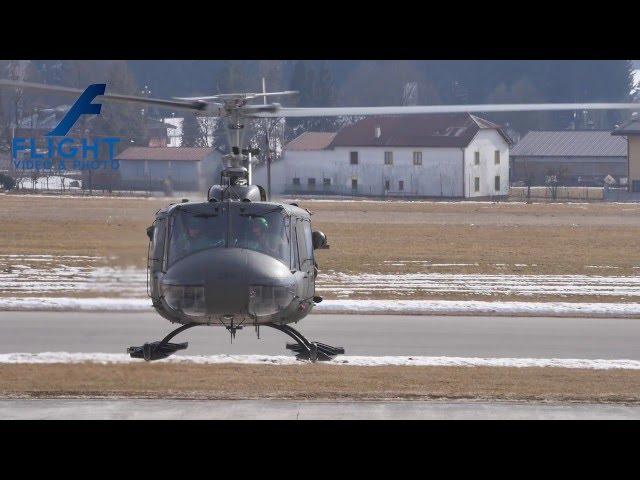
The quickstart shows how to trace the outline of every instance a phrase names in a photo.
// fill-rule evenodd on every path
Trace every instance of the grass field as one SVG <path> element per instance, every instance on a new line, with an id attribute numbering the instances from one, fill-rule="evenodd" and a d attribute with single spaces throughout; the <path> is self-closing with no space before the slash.
<path id="1" fill-rule="evenodd" d="M 127 365 L 104 365 L 96 364 L 0 365 L 0 397 L 58 397 L 62 396 L 99 397 L 123 396 L 144 398 L 225 399 L 268 398 L 299 399 L 474 399 L 612 402 L 640 402 L 640 372 L 636 370 L 583 370 L 556 368 L 458 367 L 397 367 L 393 366 L 367 367 L 304 364 L 299 366 L 241 365 L 234 364 L 204 365 L 150 364 L 140 363 Z"/>
<path id="2" fill-rule="evenodd" d="M 636 276 L 640 270 L 640 251 L 637 247 L 640 228 L 640 205 L 596 203 L 539 204 L 462 202 L 400 202 L 300 200 L 300 205 L 313 211 L 314 228 L 323 230 L 328 236 L 331 249 L 317 252 L 321 271 L 352 273 L 429 273 L 472 274 Z M 170 201 L 162 198 L 150 199 L 0 195 L 0 253 L 11 254 L 84 255 L 102 257 L 105 265 L 145 267 L 147 248 L 146 227 L 151 224 L 154 212 Z M 586 295 L 569 299 L 576 301 L 638 301 L 637 297 L 593 297 Z M 453 299 L 474 297 L 469 294 L 418 294 L 416 298 Z M 373 293 L 369 296 L 376 299 L 388 294 Z M 549 300 L 544 295 L 528 299 Z"/>

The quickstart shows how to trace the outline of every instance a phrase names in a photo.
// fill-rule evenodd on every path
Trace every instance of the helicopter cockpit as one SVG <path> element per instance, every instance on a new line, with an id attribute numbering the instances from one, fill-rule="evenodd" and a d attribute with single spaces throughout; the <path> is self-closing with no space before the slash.
<path id="1" fill-rule="evenodd" d="M 167 268 L 187 256 L 203 250 L 218 248 L 241 248 L 263 253 L 279 260 L 289 267 L 291 254 L 290 235 L 290 220 L 282 208 L 249 208 L 234 205 L 228 206 L 213 206 L 205 204 L 182 205 L 173 212 L 169 219 L 169 231 L 167 249 L 166 264 Z"/>

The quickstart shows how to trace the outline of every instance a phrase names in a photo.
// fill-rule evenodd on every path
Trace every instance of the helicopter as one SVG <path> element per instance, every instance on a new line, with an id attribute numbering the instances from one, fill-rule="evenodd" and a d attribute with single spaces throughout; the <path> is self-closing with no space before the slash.
<path id="1" fill-rule="evenodd" d="M 170 341 L 184 330 L 198 326 L 222 326 L 229 331 L 232 339 L 244 326 L 253 326 L 258 336 L 260 327 L 273 328 L 291 337 L 295 343 L 285 344 L 299 360 L 328 361 L 345 352 L 344 348 L 309 340 L 290 325 L 304 319 L 322 299 L 314 290 L 318 270 L 314 250 L 329 248 L 326 235 L 311 228 L 311 212 L 296 204 L 270 201 L 264 188 L 252 182 L 252 156 L 259 154 L 259 150 L 243 147 L 244 122 L 264 118 L 383 115 L 580 110 L 640 110 L 638 103 L 554 103 L 532 104 L 434 105 L 365 107 L 284 107 L 278 103 L 266 103 L 269 97 L 294 95 L 294 91 L 266 92 L 263 81 L 263 92 L 221 94 L 208 96 L 161 99 L 110 93 L 100 95 L 102 101 L 133 103 L 197 112 L 220 118 L 226 121 L 229 153 L 222 157 L 223 166 L 219 184 L 210 186 L 205 202 L 182 202 L 170 205 L 156 212 L 153 223 L 146 231 L 149 241 L 147 264 L 148 292 L 157 313 L 171 322 L 181 325 L 161 340 L 127 348 L 129 356 L 149 361 L 162 359 L 188 347 L 188 342 L 176 343 Z M 0 87 L 25 88 L 74 95 L 82 94 L 83 90 L 58 86 L 0 79 Z M 262 104 L 251 103 L 262 98 Z"/>

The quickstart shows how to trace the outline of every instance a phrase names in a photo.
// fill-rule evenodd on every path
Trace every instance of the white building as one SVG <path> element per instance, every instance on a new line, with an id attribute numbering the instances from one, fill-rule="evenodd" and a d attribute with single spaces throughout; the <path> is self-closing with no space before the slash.
<path id="1" fill-rule="evenodd" d="M 285 148 L 283 159 L 272 165 L 272 190 L 274 194 L 324 194 L 403 197 L 411 196 L 461 198 L 506 196 L 508 192 L 510 139 L 498 125 L 470 114 L 439 114 L 369 117 L 334 133 L 307 132 L 290 142 Z M 255 183 L 266 185 L 264 167 L 259 167 L 255 173 Z"/>
<path id="2" fill-rule="evenodd" d="M 168 138 L 167 147 L 180 147 L 182 143 L 182 125 L 185 117 L 168 117 L 162 119 L 163 122 L 173 126 L 174 128 L 168 130 Z M 202 132 L 206 135 L 207 143 L 209 147 L 214 146 L 214 136 L 213 134 L 218 120 L 217 117 L 213 117 L 197 116 L 196 118 L 200 126 Z"/>

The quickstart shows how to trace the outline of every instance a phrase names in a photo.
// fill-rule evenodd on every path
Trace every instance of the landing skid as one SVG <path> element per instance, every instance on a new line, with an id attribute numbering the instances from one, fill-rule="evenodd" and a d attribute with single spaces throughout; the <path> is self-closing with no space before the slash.
<path id="1" fill-rule="evenodd" d="M 310 342 L 299 332 L 289 325 L 280 325 L 271 323 L 266 325 L 282 332 L 293 338 L 296 342 L 295 344 L 287 343 L 286 348 L 296 353 L 297 360 L 310 360 L 311 362 L 332 360 L 337 355 L 346 353 L 343 347 L 335 347 L 319 342 Z"/>
<path id="2" fill-rule="evenodd" d="M 169 342 L 173 337 L 185 330 L 199 325 L 197 322 L 183 325 L 170 333 L 163 340 L 145 344 L 141 346 L 132 346 L 127 349 L 127 353 L 129 353 L 132 358 L 140 358 L 149 361 L 162 359 L 167 357 L 180 350 L 185 350 L 188 346 L 188 342 L 178 343 L 173 343 Z"/>
<path id="3" fill-rule="evenodd" d="M 263 325 L 273 328 L 282 332 L 294 339 L 296 343 L 287 343 L 286 348 L 294 352 L 298 360 L 308 360 L 312 362 L 332 360 L 335 356 L 345 353 L 344 348 L 340 347 L 335 347 L 325 344 L 317 342 L 310 342 L 299 332 L 288 325 L 282 325 L 270 323 Z M 199 323 L 189 323 L 182 326 L 173 331 L 160 341 L 146 343 L 141 346 L 132 346 L 127 349 L 127 353 L 133 358 L 138 358 L 150 361 L 166 358 L 180 350 L 185 350 L 188 346 L 188 342 L 180 343 L 173 343 L 169 341 L 178 334 L 187 329 L 200 325 Z"/>

